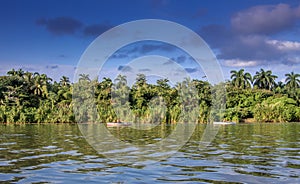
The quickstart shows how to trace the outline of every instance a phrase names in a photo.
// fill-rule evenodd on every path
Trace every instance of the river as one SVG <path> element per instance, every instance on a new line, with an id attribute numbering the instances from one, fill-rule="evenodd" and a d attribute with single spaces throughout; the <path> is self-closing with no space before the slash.
<path id="1" fill-rule="evenodd" d="M 120 162 L 105 154 L 101 154 L 91 143 L 76 124 L 48 124 L 0 125 L 0 182 L 7 183 L 134 183 L 172 183 L 176 182 L 185 183 L 300 183 L 300 123 L 261 124 L 255 123 L 253 124 L 243 124 L 220 126 L 216 135 L 210 144 L 205 147 L 198 146 L 206 125 L 199 125 L 194 129 L 192 134 L 182 146 L 168 156 L 157 159 L 135 163 L 129 162 Z M 144 130 L 134 130 L 130 127 L 112 127 L 107 129 L 114 137 L 134 146 L 151 144 L 162 140 L 170 135 L 176 126 L 159 125 L 152 129 Z M 155 151 L 153 158 L 160 155 L 159 151 Z M 148 147 L 150 152 L 152 148 Z"/>

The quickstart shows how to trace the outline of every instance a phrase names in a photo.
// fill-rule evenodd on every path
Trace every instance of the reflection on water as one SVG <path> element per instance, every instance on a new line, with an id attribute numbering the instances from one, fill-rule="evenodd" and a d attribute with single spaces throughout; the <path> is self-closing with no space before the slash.
<path id="1" fill-rule="evenodd" d="M 102 154 L 106 157 L 117 162 L 126 163 L 137 165 L 141 165 L 153 163 L 160 161 L 169 157 L 178 151 L 192 136 L 197 124 L 188 123 L 184 124 L 179 124 L 171 126 L 153 126 L 151 129 L 142 127 L 142 125 L 137 126 L 133 125 L 132 127 L 112 129 L 108 128 L 103 124 L 80 124 L 78 125 L 82 133 L 87 141 L 98 153 Z M 214 126 L 211 125 L 207 127 Z"/>
<path id="2" fill-rule="evenodd" d="M 213 142 L 206 148 L 198 146 L 206 125 L 199 125 L 190 139 L 180 150 L 171 156 L 152 164 L 146 162 L 134 164 L 119 163 L 106 157 L 93 149 L 82 135 L 77 125 L 63 124 L 33 125 L 0 125 L 0 182 L 13 183 L 17 182 L 24 183 L 41 183 L 45 182 L 56 183 L 77 183 L 88 182 L 109 183 L 113 182 L 120 183 L 167 183 L 179 182 L 188 183 L 295 183 L 300 183 L 300 124 L 293 123 L 289 124 L 248 124 L 221 126 L 217 135 Z M 174 126 L 159 126 L 149 130 L 138 131 L 128 127 L 114 127 L 108 129 L 114 136 L 123 141 L 135 145 L 156 143 L 172 133 Z M 158 151 L 153 157 L 161 155 Z M 136 154 L 140 154 L 132 150 Z"/>

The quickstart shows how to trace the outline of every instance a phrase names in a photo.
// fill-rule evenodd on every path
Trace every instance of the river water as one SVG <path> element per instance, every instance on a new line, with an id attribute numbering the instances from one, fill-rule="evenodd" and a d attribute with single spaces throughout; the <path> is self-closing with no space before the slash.
<path id="1" fill-rule="evenodd" d="M 210 144 L 206 147 L 198 146 L 206 126 L 201 124 L 195 128 L 191 137 L 177 151 L 173 151 L 168 157 L 158 159 L 153 162 L 145 160 L 136 163 L 128 162 L 120 162 L 105 154 L 101 154 L 91 143 L 76 124 L 6 125 L 0 125 L 0 183 L 131 183 L 172 183 L 176 182 L 183 183 L 300 183 L 300 123 L 274 124 L 260 124 L 244 124 L 220 126 L 216 135 Z M 172 133 L 174 126 L 159 125 L 149 130 L 134 130 L 129 127 L 112 127 L 107 129 L 113 136 L 134 146 L 145 145 L 160 141 Z M 157 152 L 153 157 L 161 153 Z M 148 147 L 150 152 L 152 148 Z"/>

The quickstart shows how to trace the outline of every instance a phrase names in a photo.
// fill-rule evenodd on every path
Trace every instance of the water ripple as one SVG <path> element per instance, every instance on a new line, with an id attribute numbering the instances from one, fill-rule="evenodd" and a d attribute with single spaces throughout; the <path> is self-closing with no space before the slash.
<path id="1" fill-rule="evenodd" d="M 279 124 L 269 124 L 266 130 L 261 129 L 261 125 L 255 124 L 253 125 L 239 125 L 228 127 L 222 127 L 215 140 L 206 148 L 199 148 L 202 129 L 196 131 L 188 143 L 170 157 L 154 163 L 150 159 L 161 156 L 161 152 L 153 153 L 152 151 L 140 153 L 132 147 L 125 150 L 112 150 L 112 152 L 122 151 L 128 154 L 123 158 L 144 154 L 148 154 L 147 160 L 138 164 L 128 164 L 115 162 L 96 152 L 85 140 L 76 126 L 72 125 L 53 125 L 37 126 L 29 125 L 11 128 L 0 126 L 0 131 L 4 133 L 0 137 L 0 182 L 11 183 L 115 183 L 172 183 L 176 182 L 187 183 L 300 183 L 300 143 L 294 140 L 300 140 L 300 124 L 287 124 L 285 128 L 290 126 L 291 132 L 287 134 L 285 129 Z M 122 133 L 141 142 L 147 138 L 147 142 L 160 141 L 162 137 L 154 137 L 158 134 L 140 137 L 131 134 L 129 129 L 118 129 L 117 131 L 126 131 Z"/>

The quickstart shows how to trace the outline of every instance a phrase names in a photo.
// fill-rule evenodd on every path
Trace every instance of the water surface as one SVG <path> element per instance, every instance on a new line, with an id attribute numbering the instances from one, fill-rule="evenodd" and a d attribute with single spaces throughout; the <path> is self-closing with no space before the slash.
<path id="1" fill-rule="evenodd" d="M 300 124 L 294 123 L 287 124 L 245 124 L 221 126 L 217 135 L 211 144 L 205 148 L 199 147 L 199 142 L 204 131 L 205 125 L 199 125 L 190 140 L 176 153 L 169 157 L 154 163 L 134 164 L 119 163 L 106 157 L 93 149 L 81 133 L 77 125 L 67 124 L 21 125 L 0 125 L 0 182 L 7 183 L 121 183 L 172 183 L 176 182 L 185 183 L 300 183 Z M 159 126 L 153 129 L 144 131 L 137 131 L 127 127 L 119 127 L 109 128 L 110 132 L 119 139 L 135 144 L 149 144 L 162 139 L 172 133 L 172 126 Z"/>

